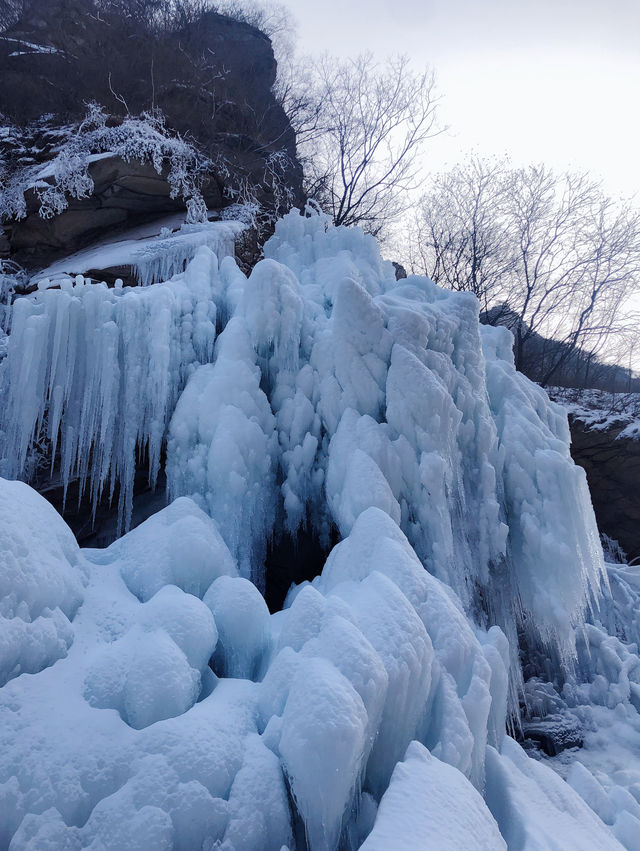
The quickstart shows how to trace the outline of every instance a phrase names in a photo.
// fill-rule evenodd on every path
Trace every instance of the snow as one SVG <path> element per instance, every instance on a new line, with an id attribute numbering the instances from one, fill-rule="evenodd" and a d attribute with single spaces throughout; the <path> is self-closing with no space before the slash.
<path id="1" fill-rule="evenodd" d="M 36 173 L 35 182 L 46 180 L 50 178 L 54 178 L 56 174 L 55 159 L 48 162 Z M 101 153 L 88 155 L 86 159 L 87 164 L 91 164 L 95 162 L 113 157 L 113 152 L 103 152 Z"/>
<path id="2" fill-rule="evenodd" d="M 573 794 L 573 789 L 547 766 L 529 758 L 516 742 L 506 738 L 501 753 L 488 749 L 486 801 L 509 847 L 516 847 L 528 851 L 572 851 L 586 851 L 598 849 L 617 849 L 622 847 L 603 823 L 579 796 Z"/>
<path id="3" fill-rule="evenodd" d="M 72 622 L 84 594 L 84 565 L 75 539 L 54 509 L 21 482 L 6 482 L 0 492 L 0 618 L 3 627 L 0 636 L 0 685 L 23 673 L 35 674 L 66 655 L 74 637 Z M 12 519 L 14 514 L 21 519 L 18 525 Z"/>
<path id="4" fill-rule="evenodd" d="M 122 576 L 129 590 L 142 602 L 146 602 L 168 585 L 176 586 L 185 592 L 202 599 L 214 580 L 221 576 L 234 576 L 238 572 L 235 563 L 222 539 L 215 523 L 188 498 L 180 498 L 150 518 L 146 522 L 115 542 L 106 550 L 85 550 L 86 557 L 98 564 L 104 564 L 116 558 L 119 562 Z"/>
<path id="5" fill-rule="evenodd" d="M 124 235 L 119 239 L 105 242 L 62 259 L 35 274 L 30 282 L 43 289 L 58 285 L 66 279 L 93 270 L 102 270 L 114 267 L 130 266 L 139 285 L 146 286 L 169 279 L 185 269 L 188 262 L 193 259 L 199 246 L 208 246 L 220 260 L 227 256 L 233 256 L 235 240 L 244 227 L 236 222 L 212 222 L 190 225 L 178 222 L 175 228 L 170 227 L 176 224 L 175 217 L 160 220 L 155 227 L 139 228 Z M 147 235 L 149 230 L 158 232 Z"/>
<path id="6" fill-rule="evenodd" d="M 218 682 L 206 665 L 218 639 L 211 610 L 196 598 L 169 583 L 143 604 L 127 590 L 117 552 L 106 551 L 101 563 L 85 561 L 76 547 L 70 554 L 52 543 L 71 534 L 45 501 L 24 485 L 0 480 L 2 495 L 25 491 L 30 501 L 24 504 L 50 537 L 49 571 L 55 557 L 60 577 L 66 576 L 72 552 L 85 573 L 84 601 L 72 621 L 74 640 L 65 657 L 35 676 L 15 676 L 0 693 L 2 772 L 0 791 L 0 845 L 20 848 L 49 843 L 49 847 L 168 848 L 197 848 L 206 840 L 222 842 L 233 812 L 259 810 L 263 785 L 235 779 L 245 762 L 263 764 L 261 778 L 270 778 L 270 811 L 288 812 L 285 792 L 272 756 L 245 752 L 246 736 L 257 733 L 250 685 L 243 680 Z M 289 841 L 289 822 L 281 818 L 256 827 L 253 847 L 238 841 L 237 848 L 281 847 Z M 35 569 L 44 551 L 36 535 L 17 538 L 24 560 Z M 27 515 L 13 521 L 14 534 L 30 522 Z M 119 541 L 119 552 L 126 550 L 125 537 Z M 169 542 L 155 542 L 158 550 Z M 190 533 L 183 527 L 186 544 Z"/>
<path id="7" fill-rule="evenodd" d="M 611 393 L 603 390 L 550 387 L 549 392 L 550 396 L 565 408 L 571 416 L 582 423 L 590 431 L 619 431 L 615 439 L 640 439 L 640 393 Z"/>
<path id="8" fill-rule="evenodd" d="M 90 706 L 102 709 L 116 709 L 125 723 L 139 730 L 165 718 L 170 718 L 184 713 L 194 704 L 199 694 L 201 684 L 197 671 L 189 665 L 187 658 L 174 641 L 163 631 L 152 631 L 148 633 L 132 628 L 123 639 L 116 640 L 103 657 L 96 661 L 85 682 L 84 696 Z"/>
<path id="9" fill-rule="evenodd" d="M 499 832 L 498 827 L 481 796 L 460 772 L 437 759 L 419 742 L 415 741 L 409 745 L 404 759 L 396 765 L 389 787 L 382 798 L 373 830 L 361 847 L 363 851 L 418 851 L 436 848 L 440 851 L 497 851 L 508 848 Z"/>
<path id="10" fill-rule="evenodd" d="M 586 483 L 569 456 L 567 414 L 514 369 L 508 330 L 480 328 L 478 302 L 467 293 L 445 293 L 424 277 L 398 282 L 372 237 L 294 212 L 283 218 L 250 277 L 201 244 L 183 272 L 145 287 L 109 288 L 79 279 L 15 302 L 6 357 L 0 365 L 0 453 L 4 474 L 16 478 L 49 463 L 66 484 L 77 478 L 89 503 L 120 486 L 120 516 L 127 527 L 137 458 L 148 458 L 152 486 L 164 462 L 170 505 L 102 550 L 79 550 L 63 520 L 26 484 L 0 479 L 0 570 L 5 684 L 0 691 L 0 846 L 94 848 L 336 849 L 340 847 L 599 848 L 633 847 L 634 819 L 640 818 L 640 756 L 623 778 L 624 748 L 612 749 L 601 778 L 591 768 L 618 733 L 640 755 L 640 662 L 636 644 L 637 579 L 629 567 L 606 571 Z M 585 729 L 585 764 L 566 781 L 546 763 L 529 757 L 505 732 L 522 695 L 543 714 L 570 713 Z M 268 543 L 303 530 L 329 554 L 319 576 L 290 588 L 281 611 L 268 614 Z"/>

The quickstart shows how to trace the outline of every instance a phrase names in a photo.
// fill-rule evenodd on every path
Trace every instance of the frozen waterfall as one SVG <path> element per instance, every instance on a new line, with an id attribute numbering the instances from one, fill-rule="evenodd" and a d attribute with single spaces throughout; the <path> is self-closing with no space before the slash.
<path id="1" fill-rule="evenodd" d="M 570 786 L 506 735 L 507 719 L 524 687 L 517 644 L 550 660 L 574 704 L 589 681 L 603 704 L 632 706 L 634 689 L 612 691 L 609 658 L 619 652 L 594 617 L 605 619 L 607 578 L 585 476 L 570 460 L 565 413 L 514 369 L 509 331 L 480 327 L 475 297 L 441 290 L 425 277 L 397 281 L 373 238 L 294 211 L 281 221 L 248 279 L 233 262 L 200 245 L 185 271 L 143 288 L 112 289 L 80 280 L 15 302 L 6 356 L 0 363 L 0 540 L 0 711 L 0 846 L 132 849 L 332 849 L 619 848 L 640 816 L 620 791 L 607 822 L 591 803 L 583 775 Z M 145 455 L 153 485 L 165 451 L 169 506 L 103 550 L 80 550 L 57 512 L 25 484 L 9 480 L 27 477 L 38 451 L 67 484 L 76 479 L 92 505 L 119 486 L 120 514 L 128 529 L 136 461 Z M 262 595 L 269 543 L 307 530 L 330 552 L 320 576 L 291 588 L 282 610 L 270 615 Z M 627 663 L 634 685 L 640 673 Z"/>

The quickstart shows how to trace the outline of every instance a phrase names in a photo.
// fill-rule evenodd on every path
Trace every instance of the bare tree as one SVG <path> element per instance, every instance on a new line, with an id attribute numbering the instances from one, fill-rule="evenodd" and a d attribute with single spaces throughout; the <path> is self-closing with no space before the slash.
<path id="1" fill-rule="evenodd" d="M 414 259 L 438 283 L 456 289 L 474 291 L 493 322 L 508 324 L 514 334 L 516 367 L 525 368 L 526 348 L 536 348 L 535 378 L 547 385 L 580 347 L 595 357 L 607 348 L 612 335 L 629 331 L 636 322 L 627 309 L 629 297 L 640 281 L 640 213 L 628 203 L 617 203 L 602 193 L 600 186 L 583 174 L 557 174 L 543 166 L 513 169 L 504 162 L 488 163 L 472 160 L 435 179 L 422 202 L 418 226 L 421 253 Z"/>
<path id="2" fill-rule="evenodd" d="M 311 104 L 316 103 L 317 110 L 306 138 L 299 139 L 299 151 L 305 168 L 308 195 L 317 199 L 338 225 L 359 225 L 376 236 L 405 210 L 408 191 L 417 187 L 421 181 L 418 156 L 425 141 L 437 133 L 434 78 L 431 72 L 413 73 L 405 57 L 390 60 L 380 67 L 370 54 L 350 60 L 344 61 L 326 57 L 314 66 L 315 87 L 309 90 Z M 301 110 L 308 120 L 310 112 L 308 106 Z"/>
<path id="3" fill-rule="evenodd" d="M 274 42 L 274 50 L 278 62 L 281 51 L 292 51 L 292 40 L 295 28 L 288 7 L 277 0 L 172 0 L 178 3 L 200 3 L 215 11 L 246 23 L 262 31 Z"/>
<path id="4" fill-rule="evenodd" d="M 317 94 L 317 83 L 312 65 L 303 59 L 297 59 L 292 49 L 288 52 L 282 52 L 278 61 L 278 71 L 274 91 L 275 96 L 285 112 L 295 133 L 298 153 L 302 160 L 306 154 L 308 168 L 313 160 L 311 153 L 315 142 L 324 131 L 322 123 L 323 115 L 323 105 Z"/>
<path id="5" fill-rule="evenodd" d="M 477 296 L 486 312 L 502 291 L 505 279 L 513 272 L 516 264 L 513 229 L 510 225 L 508 212 L 509 200 L 508 183 L 505 178 L 507 167 L 504 160 L 486 161 L 472 158 L 468 162 L 434 178 L 428 194 L 423 197 L 412 232 L 409 247 L 411 268 L 417 271 L 423 271 L 436 282 L 451 289 L 470 291 Z"/>

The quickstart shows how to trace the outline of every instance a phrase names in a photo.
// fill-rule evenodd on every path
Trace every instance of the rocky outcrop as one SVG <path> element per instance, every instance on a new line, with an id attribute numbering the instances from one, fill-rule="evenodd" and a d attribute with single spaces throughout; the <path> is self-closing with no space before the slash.
<path id="1" fill-rule="evenodd" d="M 152 165 L 134 160 L 128 162 L 117 156 L 108 156 L 90 163 L 88 170 L 95 189 L 88 198 L 69 198 L 69 206 L 54 218 L 43 218 L 38 214 L 40 202 L 34 189 L 28 190 L 25 197 L 28 212 L 25 218 L 7 223 L 4 230 L 11 255 L 25 266 L 43 265 L 60 256 L 71 253 L 108 233 L 175 212 L 184 211 L 184 200 L 172 197 L 165 173 L 158 174 Z M 224 203 L 221 186 L 214 180 L 210 180 L 204 188 L 205 200 L 210 208 L 222 207 Z"/>
<path id="2" fill-rule="evenodd" d="M 271 91 L 277 71 L 270 40 L 256 28 L 211 11 L 162 31 L 154 31 L 147 20 L 124 16 L 103 2 L 97 15 L 94 0 L 33 0 L 24 3 L 23 17 L 0 35 L 0 114 L 22 134 L 17 142 L 0 133 L 0 163 L 4 159 L 5 174 L 15 168 L 48 161 L 64 133 L 83 119 L 88 101 L 102 104 L 114 125 L 126 116 L 157 109 L 163 114 L 167 129 L 192 143 L 210 163 L 203 192 L 208 208 L 215 210 L 228 206 L 248 189 L 265 209 L 282 214 L 282 185 L 288 189 L 287 205 L 302 203 L 301 169 L 296 157 L 295 136 L 287 117 Z M 98 235 L 148 221 L 184 208 L 184 201 L 171 198 L 165 174 L 158 174 L 151 164 L 113 157 L 96 160 L 88 170 L 96 187 L 89 198 L 71 199 L 68 208 L 54 218 L 42 219 L 38 214 L 39 202 L 35 191 L 27 192 L 27 216 L 21 220 L 5 223 L 0 239 L 0 251 L 31 266 L 43 265 L 92 243 Z M 274 170 L 281 185 L 274 188 Z"/>
<path id="3" fill-rule="evenodd" d="M 615 425 L 605 430 L 590 429 L 582 420 L 570 415 L 572 443 L 571 449 L 572 457 L 586 472 L 594 508 L 600 530 L 619 542 L 630 560 L 640 557 L 640 440 L 620 437 L 624 425 Z"/>
<path id="4" fill-rule="evenodd" d="M 537 718 L 522 722 L 522 741 L 524 748 L 539 748 L 548 756 L 553 757 L 570 748 L 578 748 L 583 746 L 583 732 L 578 720 L 573 714 L 566 713 L 562 714 L 552 714 L 542 718 Z"/>

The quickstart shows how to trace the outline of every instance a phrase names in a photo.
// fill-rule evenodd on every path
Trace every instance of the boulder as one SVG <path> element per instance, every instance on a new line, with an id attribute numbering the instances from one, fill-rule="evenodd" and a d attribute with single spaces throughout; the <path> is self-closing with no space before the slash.
<path id="1" fill-rule="evenodd" d="M 583 743 L 583 735 L 581 726 L 576 717 L 569 713 L 549 715 L 544 718 L 534 719 L 523 722 L 522 729 L 524 744 L 542 749 L 549 756 L 556 756 L 564 750 L 576 747 L 581 747 Z"/>

